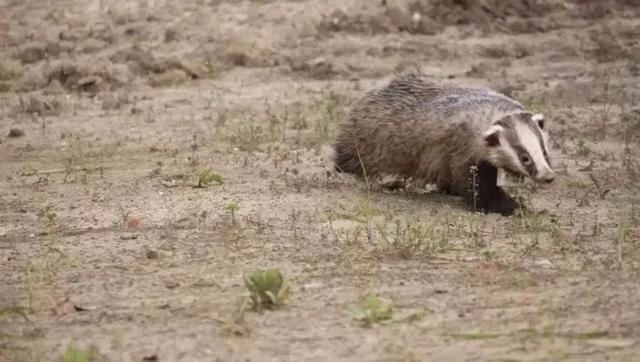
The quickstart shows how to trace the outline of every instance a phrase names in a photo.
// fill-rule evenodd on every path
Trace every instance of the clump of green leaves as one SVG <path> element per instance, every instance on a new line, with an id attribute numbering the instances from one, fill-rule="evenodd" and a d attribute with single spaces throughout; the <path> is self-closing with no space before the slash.
<path id="1" fill-rule="evenodd" d="M 250 297 L 253 309 L 260 310 L 264 308 L 269 309 L 274 309 L 284 304 L 290 293 L 290 289 L 287 283 L 279 269 L 275 268 L 266 270 L 258 270 L 244 275 L 245 285 L 250 293 Z"/>
<path id="2" fill-rule="evenodd" d="M 95 356 L 95 352 L 92 348 L 85 350 L 77 349 L 73 344 L 69 344 L 67 348 L 62 356 L 61 361 L 64 362 L 89 362 L 93 360 Z"/>
<path id="3" fill-rule="evenodd" d="M 352 305 L 348 310 L 348 314 L 352 319 L 366 327 L 369 327 L 375 324 L 385 324 L 391 321 L 393 313 L 393 308 L 391 302 L 373 295 L 368 295 L 365 299 L 356 305 Z"/>
<path id="4" fill-rule="evenodd" d="M 198 174 L 198 179 L 197 188 L 204 188 L 209 186 L 215 183 L 219 185 L 224 183 L 223 177 L 219 174 L 215 172 L 210 168 L 204 170 Z"/>

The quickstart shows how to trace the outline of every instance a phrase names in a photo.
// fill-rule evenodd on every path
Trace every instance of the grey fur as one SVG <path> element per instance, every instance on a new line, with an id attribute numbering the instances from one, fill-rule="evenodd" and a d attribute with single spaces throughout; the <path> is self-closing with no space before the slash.
<path id="1" fill-rule="evenodd" d="M 525 120 L 530 121 L 532 116 L 520 103 L 504 95 L 488 89 L 459 87 L 437 81 L 421 73 L 409 73 L 395 78 L 385 87 L 369 92 L 352 107 L 349 117 L 337 137 L 335 144 L 335 162 L 337 170 L 360 175 L 364 172 L 371 178 L 387 175 L 394 175 L 419 182 L 435 184 L 441 190 L 471 199 L 472 193 L 469 181 L 471 168 L 482 163 L 504 168 L 514 173 L 522 174 L 511 158 L 489 146 L 483 135 L 492 125 L 499 124 L 505 129 L 504 136 L 509 143 L 518 144 L 518 138 L 513 132 L 513 123 Z"/>

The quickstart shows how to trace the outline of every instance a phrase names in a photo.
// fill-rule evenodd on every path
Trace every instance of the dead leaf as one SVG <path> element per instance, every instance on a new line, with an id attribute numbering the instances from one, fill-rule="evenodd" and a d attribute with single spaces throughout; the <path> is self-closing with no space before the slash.
<path id="1" fill-rule="evenodd" d="M 70 299 L 68 295 L 66 298 L 55 306 L 52 311 L 55 316 L 61 316 L 69 314 L 73 312 L 86 312 L 91 310 L 79 306 L 74 304 Z"/>
<path id="2" fill-rule="evenodd" d="M 90 310 L 76 305 L 74 303 L 73 307 L 76 312 L 85 312 Z"/>
<path id="3" fill-rule="evenodd" d="M 140 219 L 133 218 L 129 220 L 127 224 L 127 228 L 131 230 L 132 229 L 137 229 L 140 227 L 141 223 L 139 220 Z"/>

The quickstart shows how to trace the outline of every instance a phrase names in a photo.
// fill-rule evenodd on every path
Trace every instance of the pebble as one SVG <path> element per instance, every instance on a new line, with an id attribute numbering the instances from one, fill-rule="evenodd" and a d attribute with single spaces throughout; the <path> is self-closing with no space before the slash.
<path id="1" fill-rule="evenodd" d="M 24 130 L 17 128 L 11 128 L 8 133 L 8 137 L 11 138 L 17 138 L 25 136 L 25 134 Z"/>

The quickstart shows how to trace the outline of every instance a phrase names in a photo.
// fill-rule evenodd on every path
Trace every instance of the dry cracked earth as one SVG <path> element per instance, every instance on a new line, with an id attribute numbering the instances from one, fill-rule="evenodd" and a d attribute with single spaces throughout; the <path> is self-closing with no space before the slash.
<path id="1" fill-rule="evenodd" d="M 576 1 L 546 0 L 298 1 L 150 0 L 2 0 L 0 8 L 0 361 L 332 361 L 460 361 L 637 360 L 640 349 L 640 158 L 640 2 L 632 0 Z M 545 114 L 552 137 L 552 157 L 559 179 L 543 189 L 528 185 L 513 189 L 533 210 L 514 217 L 474 214 L 457 198 L 434 193 L 418 184 L 395 192 L 333 171 L 330 143 L 350 104 L 367 90 L 384 84 L 396 73 L 417 69 L 456 83 L 490 86 Z M 285 304 L 273 310 L 253 311 L 247 307 L 243 274 L 263 268 L 279 268 L 292 290 Z M 392 303 L 392 318 L 364 325 L 346 311 L 369 294 Z"/>

